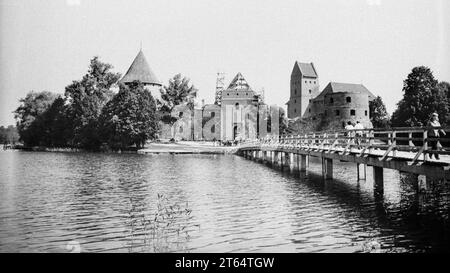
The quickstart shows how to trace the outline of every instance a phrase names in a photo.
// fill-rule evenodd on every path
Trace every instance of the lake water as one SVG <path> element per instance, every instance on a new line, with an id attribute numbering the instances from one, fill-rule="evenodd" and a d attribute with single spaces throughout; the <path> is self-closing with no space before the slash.
<path id="1" fill-rule="evenodd" d="M 427 252 L 448 251 L 450 247 L 449 202 L 449 184 L 441 181 L 429 183 L 427 191 L 417 195 L 413 177 L 404 176 L 393 170 L 385 170 L 384 197 L 374 194 L 371 168 L 367 167 L 367 181 L 356 181 L 356 167 L 352 164 L 334 162 L 334 181 L 324 181 L 321 176 L 321 164 L 311 159 L 307 174 L 293 176 L 234 155 L 148 155 L 126 154 L 62 153 L 0 151 L 0 252 L 67 252 L 68 246 L 74 242 L 87 252 L 152 252 L 156 251 L 193 252 L 359 252 L 367 242 L 378 242 L 381 252 Z"/>

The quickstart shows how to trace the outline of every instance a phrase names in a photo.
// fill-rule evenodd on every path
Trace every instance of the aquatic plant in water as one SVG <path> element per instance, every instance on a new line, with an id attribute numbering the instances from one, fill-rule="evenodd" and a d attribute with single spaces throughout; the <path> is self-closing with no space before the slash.
<path id="1" fill-rule="evenodd" d="M 178 202 L 171 204 L 169 199 L 165 195 L 157 193 L 156 208 L 152 213 L 140 213 L 141 217 L 140 221 L 132 221 L 132 230 L 137 231 L 140 243 L 138 245 L 139 249 L 134 246 L 133 233 L 132 236 L 132 242 L 129 251 L 133 252 L 137 251 L 142 252 L 186 252 L 187 250 L 186 243 L 190 240 L 189 228 L 193 216 L 191 215 L 192 211 L 189 207 L 188 201 L 183 206 Z"/>

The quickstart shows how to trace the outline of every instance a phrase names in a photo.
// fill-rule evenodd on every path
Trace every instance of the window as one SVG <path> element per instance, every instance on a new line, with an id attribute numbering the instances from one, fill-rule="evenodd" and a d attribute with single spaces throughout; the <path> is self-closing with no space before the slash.
<path id="1" fill-rule="evenodd" d="M 334 99 L 332 98 L 330 98 L 330 104 L 333 104 L 334 103 Z"/>
<path id="2" fill-rule="evenodd" d="M 248 96 L 248 93 L 246 93 L 246 96 Z"/>
<path id="3" fill-rule="evenodd" d="M 309 93 L 310 95 L 312 92 L 310 88 Z"/>
<path id="4" fill-rule="evenodd" d="M 368 113 L 366 109 L 365 111 L 365 115 L 366 117 Z"/>
<path id="5" fill-rule="evenodd" d="M 296 100 L 294 100 L 294 103 L 296 103 Z"/>
<path id="6" fill-rule="evenodd" d="M 309 99 L 309 103 L 311 103 L 311 101 L 313 100 Z"/>
<path id="7" fill-rule="evenodd" d="M 313 81 L 309 81 L 310 85 L 312 82 Z"/>
<path id="8" fill-rule="evenodd" d="M 345 122 L 342 122 L 342 128 L 345 128 Z"/>
<path id="9" fill-rule="evenodd" d="M 240 108 L 239 107 L 239 103 L 236 103 L 235 106 L 236 109 Z"/>
<path id="10" fill-rule="evenodd" d="M 340 111 L 338 110 L 335 111 L 336 115 L 336 116 L 340 116 Z"/>
<path id="11" fill-rule="evenodd" d="M 211 133 L 215 133 L 215 125 L 212 125 L 211 129 Z"/>
<path id="12" fill-rule="evenodd" d="M 183 133 L 183 127 L 180 126 L 179 129 L 179 133 Z"/>
<path id="13" fill-rule="evenodd" d="M 239 96 L 239 93 L 236 93 L 236 96 Z"/>
<path id="14" fill-rule="evenodd" d="M 211 118 L 214 118 L 215 116 L 215 112 L 211 112 Z"/>
<path id="15" fill-rule="evenodd" d="M 227 96 L 229 96 L 229 93 L 227 93 Z"/>
<path id="16" fill-rule="evenodd" d="M 314 122 L 316 119 L 316 117 L 313 117 Z"/>
<path id="17" fill-rule="evenodd" d="M 316 84 L 316 81 L 314 81 L 314 84 Z"/>
<path id="18" fill-rule="evenodd" d="M 179 118 L 183 117 L 183 112 L 179 112 Z"/>
<path id="19" fill-rule="evenodd" d="M 351 102 L 351 97 L 346 97 L 346 102 L 349 103 Z"/>
<path id="20" fill-rule="evenodd" d="M 296 109 L 294 109 L 294 113 L 296 113 Z"/>
<path id="21" fill-rule="evenodd" d="M 311 113 L 311 109 L 308 109 L 308 112 Z"/>
<path id="22" fill-rule="evenodd" d="M 306 79 L 305 82 L 306 83 L 307 83 Z"/>
<path id="23" fill-rule="evenodd" d="M 356 114 L 356 112 L 353 108 L 351 111 L 350 109 L 350 114 L 351 116 L 355 116 Z"/>

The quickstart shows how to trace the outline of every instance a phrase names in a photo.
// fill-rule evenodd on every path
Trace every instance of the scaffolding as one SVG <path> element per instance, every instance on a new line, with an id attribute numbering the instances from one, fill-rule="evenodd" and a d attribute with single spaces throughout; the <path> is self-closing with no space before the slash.
<path id="1" fill-rule="evenodd" d="M 215 104 L 220 105 L 221 105 L 222 99 L 222 93 L 224 90 L 224 83 L 225 77 L 223 72 L 218 72 L 217 75 L 216 84 L 215 103 Z"/>

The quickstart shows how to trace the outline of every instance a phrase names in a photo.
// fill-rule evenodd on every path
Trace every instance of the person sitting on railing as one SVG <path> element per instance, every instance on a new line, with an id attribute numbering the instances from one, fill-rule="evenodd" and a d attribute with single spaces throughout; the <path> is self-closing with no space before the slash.
<path id="1" fill-rule="evenodd" d="M 444 137 L 446 134 L 444 130 L 440 129 L 429 129 L 428 134 L 428 139 L 429 139 L 428 143 L 430 143 L 432 148 L 433 152 L 430 153 L 430 158 L 431 160 L 434 153 L 436 159 L 440 159 L 439 156 L 438 152 L 437 152 L 440 148 L 439 138 L 440 136 L 439 132 L 441 132 Z M 438 114 L 436 112 L 434 113 L 433 113 L 430 120 L 427 125 L 427 127 L 441 127 L 441 125 L 439 122 Z"/>

